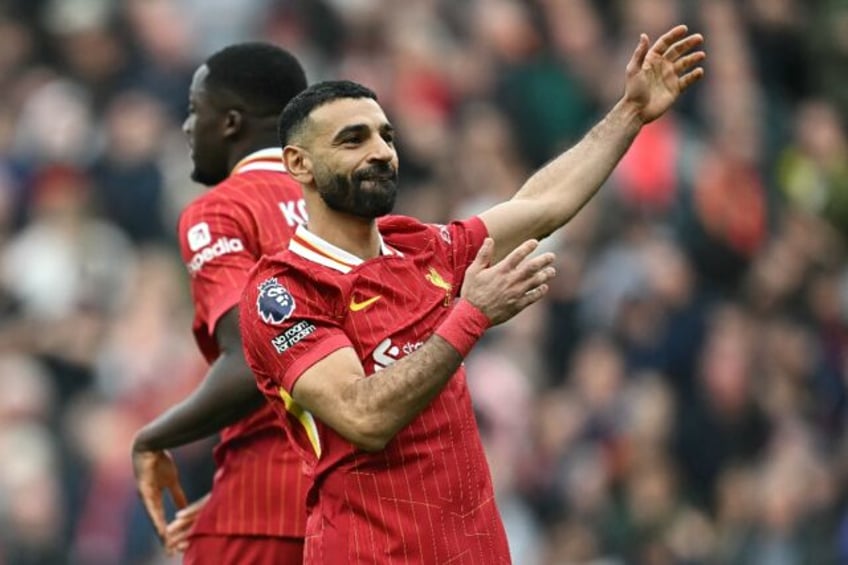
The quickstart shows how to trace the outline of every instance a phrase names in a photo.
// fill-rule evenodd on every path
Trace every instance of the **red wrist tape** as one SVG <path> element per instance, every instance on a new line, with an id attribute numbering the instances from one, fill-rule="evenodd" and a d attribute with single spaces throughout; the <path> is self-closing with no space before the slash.
<path id="1" fill-rule="evenodd" d="M 490 321 L 484 313 L 463 298 L 456 302 L 447 318 L 436 329 L 435 334 L 446 341 L 464 357 L 466 356 L 490 325 Z"/>

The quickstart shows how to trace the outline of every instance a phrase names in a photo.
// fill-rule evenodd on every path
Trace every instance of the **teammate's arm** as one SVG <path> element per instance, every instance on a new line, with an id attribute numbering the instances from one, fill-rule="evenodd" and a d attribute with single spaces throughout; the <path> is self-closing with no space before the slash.
<path id="1" fill-rule="evenodd" d="M 441 337 L 441 328 L 416 351 L 386 368 L 368 377 L 354 350 L 348 347 L 337 350 L 306 370 L 295 383 L 292 394 L 298 403 L 359 448 L 369 451 L 379 451 L 435 397 L 462 363 L 463 355 L 449 339 Z M 502 323 L 542 297 L 548 289 L 546 282 L 554 276 L 553 254 L 547 253 L 531 259 L 529 255 L 539 244 L 534 241 L 525 242 L 499 263 L 489 267 L 493 250 L 493 241 L 488 239 L 467 271 L 461 297 L 474 307 L 471 316 L 484 315 L 482 327 Z M 462 309 L 456 308 L 442 325 L 453 323 L 462 327 L 467 320 L 451 318 Z"/>
<path id="2" fill-rule="evenodd" d="M 188 397 L 162 414 L 139 431 L 135 437 L 134 450 L 146 451 L 167 449 L 183 445 L 209 436 L 247 416 L 262 405 L 264 398 L 256 386 L 254 378 L 244 359 L 239 331 L 238 307 L 232 307 L 216 324 L 215 334 L 221 353 L 211 366 L 202 382 Z"/>
<path id="3" fill-rule="evenodd" d="M 480 215 L 496 245 L 495 258 L 503 257 L 519 243 L 529 238 L 543 238 L 569 221 L 594 195 L 625 153 L 643 125 L 661 116 L 685 90 L 703 76 L 703 69 L 696 66 L 706 57 L 703 51 L 689 52 L 704 41 L 699 34 L 686 35 L 686 26 L 677 26 L 659 38 L 649 50 L 649 38 L 643 34 L 626 68 L 625 92 L 622 98 L 600 122 L 579 142 L 530 177 L 511 200 L 498 205 Z"/>
<path id="4" fill-rule="evenodd" d="M 165 450 L 207 437 L 236 422 L 256 410 L 264 400 L 244 359 L 238 323 L 238 307 L 232 307 L 216 324 L 215 335 L 221 351 L 220 355 L 210 368 L 202 383 L 185 399 L 162 414 L 139 431 L 134 438 L 132 450 L 133 466 L 139 493 L 159 536 L 166 541 L 166 520 L 163 502 L 164 492 L 168 491 L 178 508 L 186 507 L 187 501 L 180 485 L 177 470 L 169 453 Z"/>

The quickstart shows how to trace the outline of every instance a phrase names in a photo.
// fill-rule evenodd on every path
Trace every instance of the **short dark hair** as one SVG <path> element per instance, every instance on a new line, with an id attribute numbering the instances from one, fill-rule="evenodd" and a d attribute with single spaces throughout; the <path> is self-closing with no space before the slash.
<path id="1" fill-rule="evenodd" d="M 291 99 L 306 88 L 307 82 L 304 70 L 296 58 L 289 52 L 275 45 L 258 42 L 247 42 L 228 46 L 211 55 L 205 62 L 210 72 L 206 78 L 206 85 L 213 90 L 223 90 L 236 96 L 245 106 L 244 111 L 261 116 L 277 116 Z"/>
<path id="2" fill-rule="evenodd" d="M 356 82 L 345 80 L 339 81 L 327 81 L 314 84 L 297 95 L 287 104 L 280 115 L 278 123 L 278 130 L 281 146 L 285 147 L 297 132 L 314 109 L 334 100 L 346 98 L 369 98 L 377 101 L 377 95 L 370 89 Z"/>

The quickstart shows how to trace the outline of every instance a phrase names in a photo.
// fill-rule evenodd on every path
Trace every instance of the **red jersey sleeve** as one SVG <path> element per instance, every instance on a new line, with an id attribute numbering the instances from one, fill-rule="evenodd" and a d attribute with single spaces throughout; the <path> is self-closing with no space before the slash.
<path id="1" fill-rule="evenodd" d="M 299 377 L 309 368 L 334 351 L 343 347 L 352 347 L 350 340 L 330 313 L 332 309 L 328 308 L 326 295 L 321 297 L 320 285 L 298 285 L 293 277 L 287 277 L 283 272 L 258 268 L 245 287 L 240 306 L 240 321 L 243 344 L 246 360 L 259 380 L 258 384 L 265 393 L 275 396 L 280 385 L 290 394 Z"/>
<path id="2" fill-rule="evenodd" d="M 238 303 L 250 269 L 259 258 L 249 215 L 235 204 L 208 200 L 194 203 L 181 215 L 178 228 L 181 253 L 190 275 L 190 286 L 195 309 L 195 329 L 212 338 L 217 322 L 221 316 Z"/>
<path id="3" fill-rule="evenodd" d="M 453 271 L 454 293 L 458 296 L 464 281 L 464 276 L 467 269 L 474 260 L 486 237 L 488 237 L 488 232 L 482 220 L 476 216 L 465 220 L 453 222 L 447 225 L 435 226 L 439 231 L 439 238 L 437 238 L 448 254 Z"/>

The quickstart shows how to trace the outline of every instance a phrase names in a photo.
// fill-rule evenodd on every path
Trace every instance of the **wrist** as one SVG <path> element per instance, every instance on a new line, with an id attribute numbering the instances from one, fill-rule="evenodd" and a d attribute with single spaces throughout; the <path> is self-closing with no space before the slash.
<path id="1" fill-rule="evenodd" d="M 621 98 L 612 109 L 609 114 L 615 121 L 618 124 L 635 135 L 645 123 L 641 115 L 642 106 L 627 98 Z"/>
<path id="2" fill-rule="evenodd" d="M 447 318 L 440 324 L 434 333 L 450 344 L 464 359 L 490 325 L 490 320 L 482 311 L 465 299 L 461 299 L 456 302 Z"/>
<path id="3" fill-rule="evenodd" d="M 155 451 L 150 444 L 149 439 L 145 438 L 144 429 L 141 429 L 134 437 L 132 443 L 132 453 L 141 453 Z"/>

